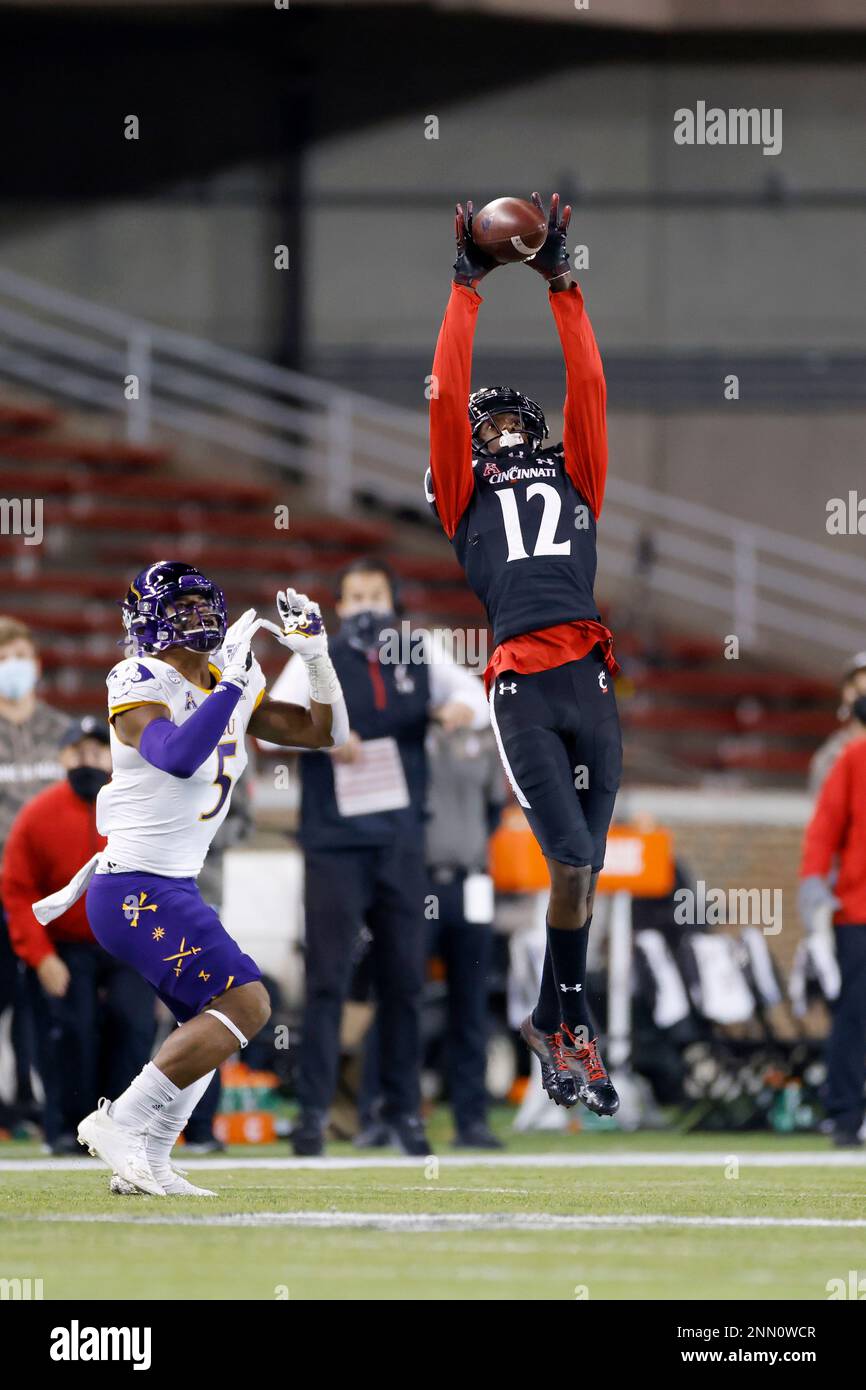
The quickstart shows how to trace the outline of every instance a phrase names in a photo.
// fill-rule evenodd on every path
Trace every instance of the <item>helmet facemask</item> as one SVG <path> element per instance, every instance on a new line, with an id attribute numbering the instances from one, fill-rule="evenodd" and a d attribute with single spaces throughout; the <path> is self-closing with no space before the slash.
<path id="1" fill-rule="evenodd" d="M 222 644 L 226 632 L 225 615 L 220 609 L 216 595 L 204 596 L 200 598 L 164 604 L 164 618 L 179 636 L 168 645 L 182 646 L 189 650 L 199 652 L 213 652 Z"/>
<path id="2" fill-rule="evenodd" d="M 154 654 L 170 648 L 180 647 L 205 654 L 216 650 L 223 644 L 227 627 L 227 610 L 222 590 L 198 572 L 182 574 L 162 587 L 155 586 L 150 592 L 138 593 L 133 586 L 122 605 L 123 628 L 139 652 Z"/>
<path id="3" fill-rule="evenodd" d="M 541 448 L 548 432 L 543 412 L 537 404 L 521 393 L 507 387 L 483 388 L 472 395 L 469 402 L 469 414 L 474 452 L 493 457 L 507 453 L 513 448 L 524 447 L 531 453 Z M 521 439 L 516 431 L 503 430 L 495 417 L 511 415 L 517 418 Z M 500 441 L 498 449 L 491 450 L 489 446 L 492 440 L 480 437 L 484 424 L 491 425 Z"/>

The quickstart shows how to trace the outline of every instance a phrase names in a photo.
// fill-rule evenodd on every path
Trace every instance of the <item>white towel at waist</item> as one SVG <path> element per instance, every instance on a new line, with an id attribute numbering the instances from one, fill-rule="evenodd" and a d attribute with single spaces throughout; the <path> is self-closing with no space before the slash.
<path id="1" fill-rule="evenodd" d="M 63 888 L 33 903 L 32 908 L 35 917 L 42 925 L 46 925 L 67 911 L 86 891 L 100 859 L 101 850 L 95 854 L 74 876 Z"/>

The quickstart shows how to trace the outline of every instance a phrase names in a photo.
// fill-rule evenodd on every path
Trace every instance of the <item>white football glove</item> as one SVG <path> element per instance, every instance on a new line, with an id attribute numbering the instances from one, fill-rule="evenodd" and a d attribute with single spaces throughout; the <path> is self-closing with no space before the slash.
<path id="1" fill-rule="evenodd" d="M 327 637 L 319 605 L 294 589 L 289 588 L 276 594 L 276 605 L 280 622 L 279 626 L 267 620 L 262 620 L 262 625 L 274 634 L 282 645 L 299 654 L 307 662 L 326 655 L 328 650 Z"/>
<path id="2" fill-rule="evenodd" d="M 221 683 L 232 684 L 244 690 L 249 682 L 253 657 L 251 645 L 254 636 L 264 621 L 256 618 L 256 610 L 252 608 L 244 613 L 227 631 L 222 648 L 224 663 L 220 678 Z"/>
<path id="3" fill-rule="evenodd" d="M 828 929 L 832 926 L 834 914 L 842 905 L 831 888 L 826 876 L 814 874 L 800 880 L 798 891 L 798 905 L 801 919 L 807 933 L 817 932 Z"/>
<path id="4" fill-rule="evenodd" d="M 280 626 L 263 619 L 261 624 L 274 634 L 282 645 L 299 654 L 305 663 L 311 699 L 318 703 L 344 706 L 340 684 L 328 653 L 327 637 L 319 605 L 292 588 L 277 593 L 276 600 Z"/>

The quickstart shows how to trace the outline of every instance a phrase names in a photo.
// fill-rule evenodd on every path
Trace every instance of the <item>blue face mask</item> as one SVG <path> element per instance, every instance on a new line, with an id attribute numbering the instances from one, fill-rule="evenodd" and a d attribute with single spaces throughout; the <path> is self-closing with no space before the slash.
<path id="1" fill-rule="evenodd" d="M 37 663 L 31 658 L 12 657 L 0 662 L 0 698 L 12 701 L 23 699 L 32 692 L 36 684 L 38 673 Z"/>

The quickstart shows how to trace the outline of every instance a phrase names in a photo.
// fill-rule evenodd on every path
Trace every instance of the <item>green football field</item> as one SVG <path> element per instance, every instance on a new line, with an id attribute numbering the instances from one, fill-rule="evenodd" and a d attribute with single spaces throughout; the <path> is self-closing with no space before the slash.
<path id="1" fill-rule="evenodd" d="M 116 1198 L 107 1194 L 107 1171 L 87 1160 L 46 1163 L 32 1145 L 0 1144 L 0 1278 L 42 1279 L 43 1298 L 214 1299 L 825 1299 L 856 1271 L 866 1271 L 866 1155 L 834 1152 L 818 1136 L 629 1134 L 597 1133 L 512 1136 L 506 1155 L 455 1154 L 443 1140 L 437 1163 L 358 1154 L 348 1145 L 332 1145 L 326 1163 L 290 1164 L 285 1145 L 234 1148 L 221 1160 L 188 1160 L 189 1176 L 219 1192 L 215 1199 Z"/>

